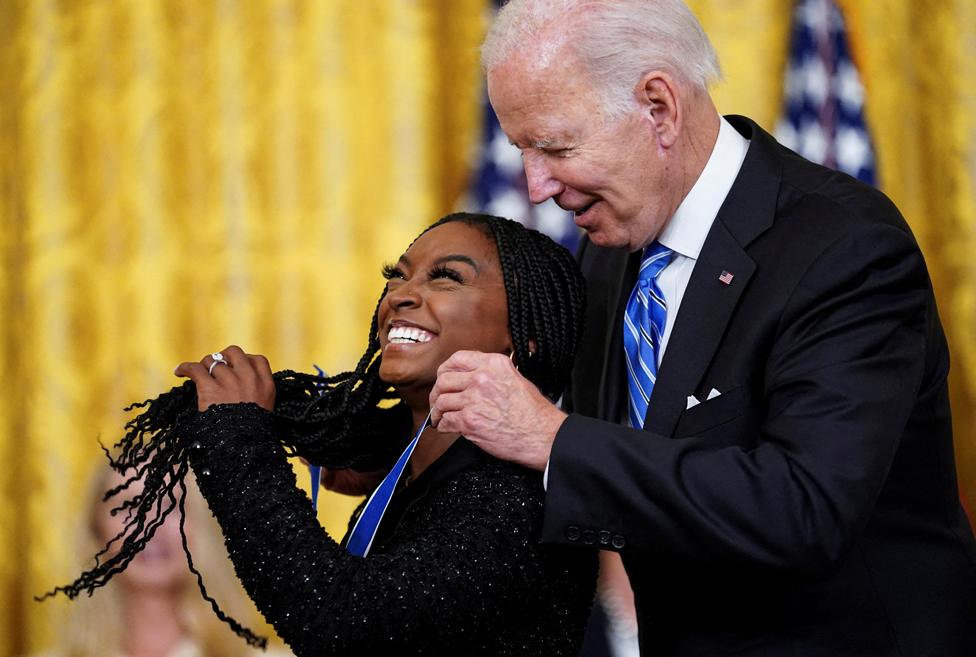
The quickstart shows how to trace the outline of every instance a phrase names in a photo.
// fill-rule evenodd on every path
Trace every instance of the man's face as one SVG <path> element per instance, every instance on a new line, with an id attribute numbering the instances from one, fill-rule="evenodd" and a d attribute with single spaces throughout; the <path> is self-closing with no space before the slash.
<path id="1" fill-rule="evenodd" d="M 521 150 L 532 203 L 540 203 L 552 197 L 560 207 L 575 213 L 574 222 L 586 231 L 594 244 L 610 247 L 626 247 L 633 251 L 643 247 L 656 237 L 677 206 L 677 200 L 669 198 L 665 153 L 659 146 L 650 114 L 641 113 L 638 109 L 612 121 L 605 120 L 595 92 L 571 56 L 554 57 L 559 61 L 541 67 L 529 60 L 532 55 L 517 54 L 488 73 L 489 97 L 505 134 Z"/>

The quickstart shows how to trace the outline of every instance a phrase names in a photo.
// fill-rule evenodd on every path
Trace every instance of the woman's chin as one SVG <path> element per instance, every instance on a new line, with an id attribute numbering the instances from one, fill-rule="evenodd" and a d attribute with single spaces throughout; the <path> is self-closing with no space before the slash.
<path id="1" fill-rule="evenodd" d="M 418 372 L 406 369 L 392 368 L 387 369 L 381 366 L 379 376 L 382 381 L 392 387 L 403 397 L 424 390 L 428 393 L 436 380 L 436 370 L 432 371 Z"/>
<path id="2" fill-rule="evenodd" d="M 431 358 L 431 354 L 423 354 L 425 357 L 418 358 L 421 354 L 412 354 L 407 351 L 388 349 L 383 354 L 378 374 L 381 380 L 399 391 L 415 390 L 419 388 L 431 388 L 436 380 L 437 372 L 441 359 Z M 390 347 L 398 347 L 403 345 L 390 345 Z"/>

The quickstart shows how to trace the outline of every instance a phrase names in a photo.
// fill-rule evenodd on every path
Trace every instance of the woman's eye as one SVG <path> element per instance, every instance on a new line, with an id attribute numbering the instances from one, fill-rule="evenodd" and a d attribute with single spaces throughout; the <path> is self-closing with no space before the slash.
<path id="1" fill-rule="evenodd" d="M 387 264 L 382 267 L 381 273 L 384 279 L 388 280 L 399 279 L 404 279 L 405 277 L 404 273 L 396 266 Z"/>
<path id="2" fill-rule="evenodd" d="M 447 267 L 439 266 L 430 270 L 429 275 L 430 280 L 441 279 L 448 279 L 457 283 L 463 283 L 464 280 L 460 273 L 453 269 Z"/>

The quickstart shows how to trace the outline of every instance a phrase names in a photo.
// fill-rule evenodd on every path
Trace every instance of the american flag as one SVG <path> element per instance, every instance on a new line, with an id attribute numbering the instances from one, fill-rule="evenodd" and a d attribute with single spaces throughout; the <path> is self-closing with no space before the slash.
<path id="1" fill-rule="evenodd" d="M 799 0 L 794 9 L 789 66 L 786 74 L 784 115 L 778 125 L 775 134 L 780 142 L 810 160 L 850 174 L 872 185 L 876 183 L 875 159 L 871 140 L 864 117 L 864 89 L 851 55 L 843 17 L 834 0 Z"/>

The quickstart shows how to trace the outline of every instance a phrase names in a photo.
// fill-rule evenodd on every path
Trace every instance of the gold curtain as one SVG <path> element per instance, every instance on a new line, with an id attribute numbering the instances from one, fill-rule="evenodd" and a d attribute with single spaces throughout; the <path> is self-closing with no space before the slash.
<path id="1" fill-rule="evenodd" d="M 29 597 L 73 577 L 79 560 L 70 553 L 84 475 L 101 455 L 96 441 L 116 442 L 123 420 L 122 407 L 178 383 L 172 367 L 233 343 L 268 355 L 274 367 L 311 371 L 314 362 L 332 373 L 353 365 L 364 347 L 369 320 L 382 286 L 380 263 L 395 260 L 421 228 L 452 209 L 465 184 L 466 166 L 480 123 L 481 83 L 477 49 L 484 27 L 483 1 L 299 0 L 4 0 L 0 5 L 0 162 L 2 369 L 5 393 L 0 400 L 0 534 L 0 637 L 0 655 L 14 655 L 44 647 L 56 603 L 35 604 Z M 349 497 L 324 500 L 326 526 L 341 534 L 351 506 Z"/>
<path id="2" fill-rule="evenodd" d="M 377 273 L 428 221 L 452 209 L 462 191 L 480 126 L 477 54 L 488 3 L 482 0 L 8 0 L 0 3 L 0 301 L 0 456 L 0 657 L 44 648 L 52 603 L 36 604 L 29 597 L 72 576 L 78 559 L 69 552 L 84 475 L 100 454 L 96 440 L 111 444 L 120 433 L 123 406 L 177 382 L 168 372 L 176 363 L 233 343 L 267 354 L 276 368 L 341 370 L 357 358 L 381 284 Z M 976 270 L 969 260 L 976 251 L 976 8 L 968 1 L 842 0 L 865 85 L 882 186 L 907 216 L 926 251 L 954 358 L 952 378 L 961 482 L 971 511 L 976 506 Z M 727 80 L 714 90 L 721 111 L 749 114 L 770 129 L 779 113 L 791 4 L 786 0 L 691 0 L 691 4 L 717 45 Z M 322 522 L 339 533 L 352 501 L 329 496 Z"/>

